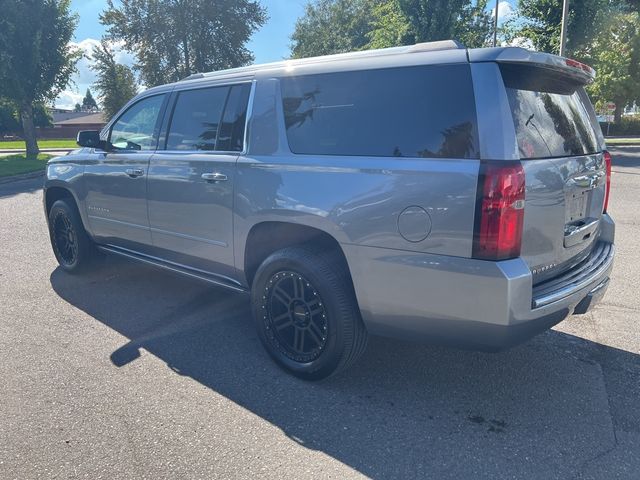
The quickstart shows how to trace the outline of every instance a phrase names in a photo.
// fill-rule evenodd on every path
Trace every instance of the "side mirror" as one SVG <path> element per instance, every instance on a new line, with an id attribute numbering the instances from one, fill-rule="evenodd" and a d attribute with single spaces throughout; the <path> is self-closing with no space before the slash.
<path id="1" fill-rule="evenodd" d="M 85 130 L 87 131 L 79 131 L 77 137 L 77 144 L 82 147 L 95 148 L 102 148 L 104 142 L 100 141 L 99 131 Z"/>

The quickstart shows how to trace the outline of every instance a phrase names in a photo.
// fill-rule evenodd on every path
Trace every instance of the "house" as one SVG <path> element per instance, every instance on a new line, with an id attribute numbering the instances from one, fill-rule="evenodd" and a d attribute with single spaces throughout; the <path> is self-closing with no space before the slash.
<path id="1" fill-rule="evenodd" d="M 53 121 L 53 127 L 42 128 L 38 128 L 38 138 L 76 138 L 78 132 L 82 130 L 100 130 L 105 126 L 107 122 L 101 112 L 94 113 L 88 112 L 58 111 L 53 111 L 51 114 Z"/>

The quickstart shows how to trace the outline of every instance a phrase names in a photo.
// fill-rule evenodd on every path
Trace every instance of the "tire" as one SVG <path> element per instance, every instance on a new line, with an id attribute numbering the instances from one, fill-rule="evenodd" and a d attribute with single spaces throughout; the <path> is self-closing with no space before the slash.
<path id="1" fill-rule="evenodd" d="M 277 364 L 288 372 L 305 380 L 320 380 L 349 367 L 363 354 L 367 343 L 367 331 L 362 321 L 349 273 L 340 255 L 307 247 L 289 247 L 272 253 L 261 265 L 254 278 L 251 295 L 252 310 L 260 339 L 267 351 Z"/>
<path id="2" fill-rule="evenodd" d="M 86 232 L 75 204 L 67 198 L 55 201 L 50 210 L 48 219 L 50 239 L 53 250 L 60 267 L 70 273 L 79 273 L 85 271 L 90 266 L 96 255 L 93 243 Z"/>

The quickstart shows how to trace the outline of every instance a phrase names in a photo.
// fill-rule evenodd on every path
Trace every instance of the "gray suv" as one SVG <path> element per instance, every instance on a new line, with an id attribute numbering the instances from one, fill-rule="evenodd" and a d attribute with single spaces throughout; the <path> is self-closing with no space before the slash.
<path id="1" fill-rule="evenodd" d="M 513 345 L 553 326 L 571 314 L 585 313 L 606 291 L 614 255 L 614 224 L 607 212 L 611 161 L 584 86 L 594 79 L 593 69 L 573 60 L 517 48 L 466 49 L 453 40 L 388 49 L 290 61 L 195 75 L 176 83 L 149 89 L 129 102 L 101 132 L 79 132 L 80 149 L 48 162 L 44 201 L 53 249 L 62 269 L 74 274 L 86 268 L 99 250 L 147 263 L 238 292 L 250 292 L 255 324 L 266 350 L 281 367 L 304 379 L 320 379 L 351 365 L 364 351 L 369 333 L 493 350 Z"/>

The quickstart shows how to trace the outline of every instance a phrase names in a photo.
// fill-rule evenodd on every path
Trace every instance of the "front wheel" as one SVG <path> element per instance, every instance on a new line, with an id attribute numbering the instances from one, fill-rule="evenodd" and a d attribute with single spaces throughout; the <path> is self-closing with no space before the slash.
<path id="1" fill-rule="evenodd" d="M 65 199 L 55 201 L 49 212 L 49 230 L 52 247 L 58 263 L 66 271 L 72 273 L 80 272 L 87 268 L 95 256 L 94 247 L 85 230 L 75 205 Z"/>
<path id="2" fill-rule="evenodd" d="M 261 341 L 272 358 L 287 371 L 305 380 L 319 380 L 346 368 L 358 359 L 365 350 L 367 339 L 367 332 L 362 322 L 348 271 L 342 258 L 337 254 L 304 247 L 291 247 L 275 252 L 265 260 L 256 273 L 252 289 L 252 305 L 254 317 Z"/>

